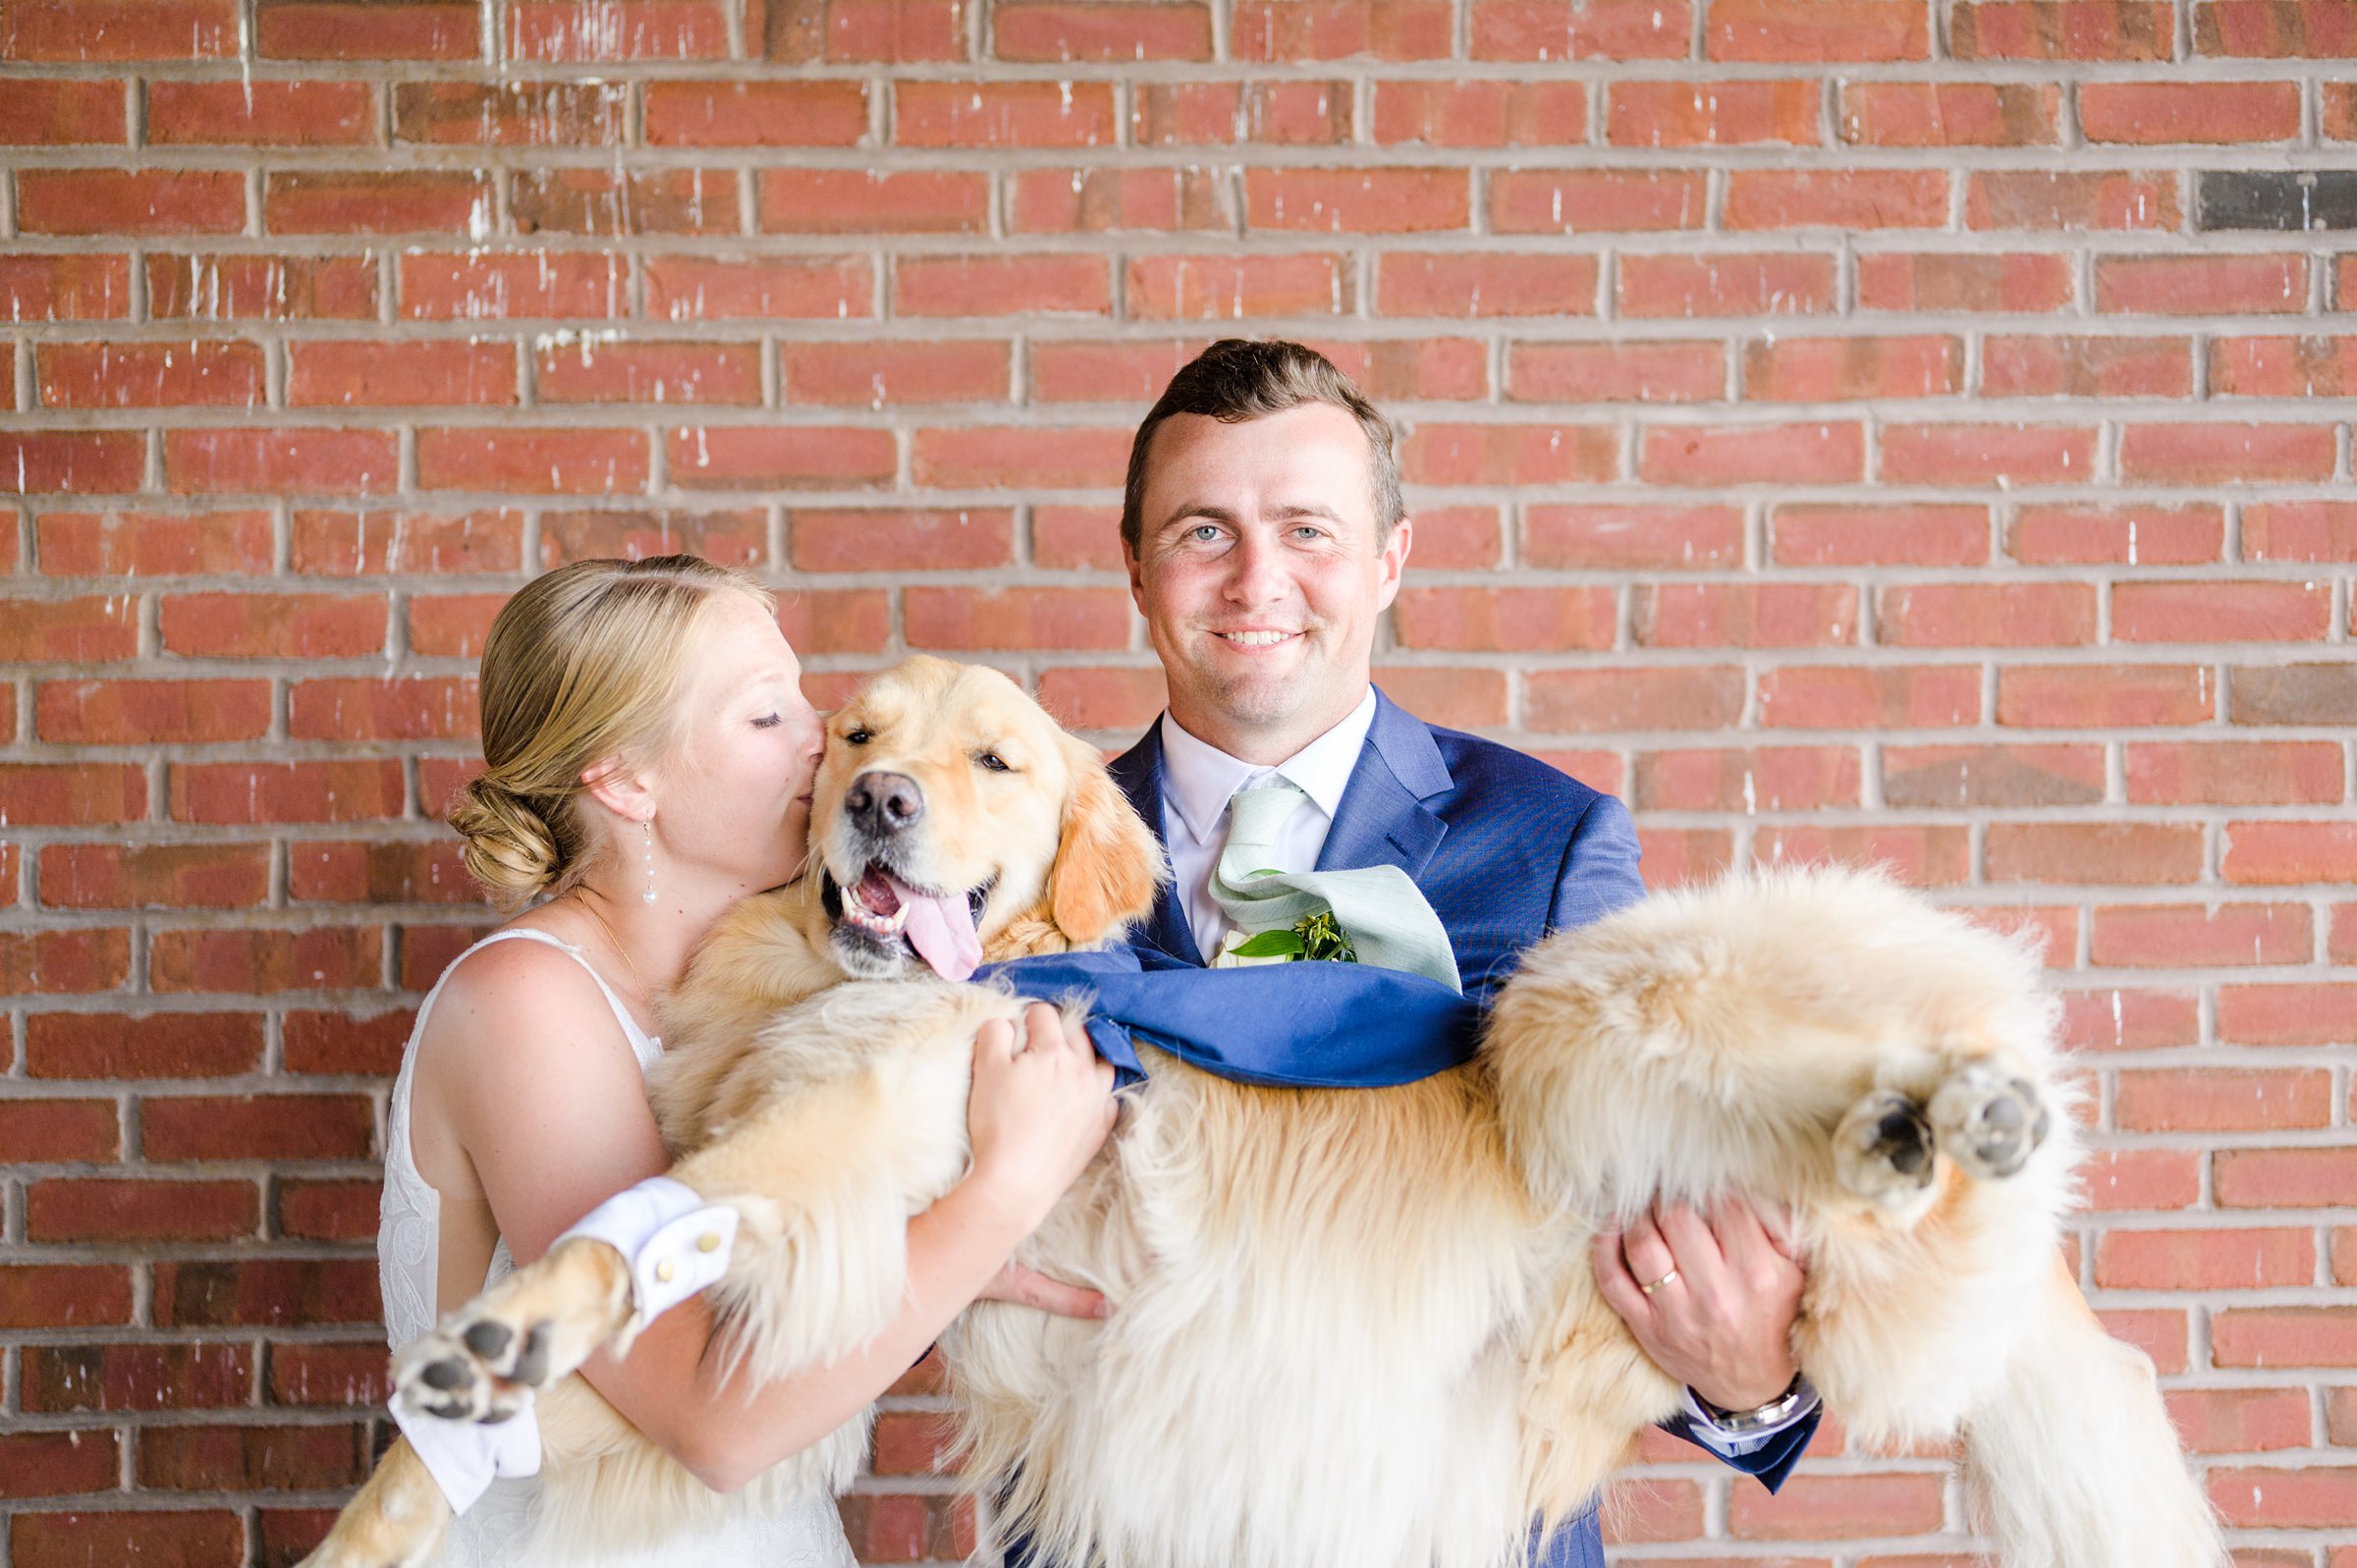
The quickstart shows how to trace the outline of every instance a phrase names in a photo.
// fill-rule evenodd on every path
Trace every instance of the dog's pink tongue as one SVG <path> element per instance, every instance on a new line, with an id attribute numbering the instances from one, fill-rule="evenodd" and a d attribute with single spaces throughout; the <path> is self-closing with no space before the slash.
<path id="1" fill-rule="evenodd" d="M 939 897 L 917 892 L 895 879 L 889 879 L 906 913 L 904 935 L 916 953 L 943 978 L 956 982 L 965 981 L 980 963 L 982 951 L 965 895 L 958 892 Z"/>

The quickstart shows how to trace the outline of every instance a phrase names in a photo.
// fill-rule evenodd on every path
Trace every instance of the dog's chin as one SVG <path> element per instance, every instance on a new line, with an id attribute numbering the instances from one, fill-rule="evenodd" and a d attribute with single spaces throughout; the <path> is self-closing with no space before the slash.
<path id="1" fill-rule="evenodd" d="M 877 930 L 847 908 L 844 886 L 830 867 L 821 867 L 821 903 L 830 928 L 829 948 L 832 958 L 847 977 L 855 980 L 897 980 L 932 971 L 901 932 Z M 970 913 L 978 930 L 986 919 L 989 896 L 999 881 L 995 874 L 965 892 Z"/>

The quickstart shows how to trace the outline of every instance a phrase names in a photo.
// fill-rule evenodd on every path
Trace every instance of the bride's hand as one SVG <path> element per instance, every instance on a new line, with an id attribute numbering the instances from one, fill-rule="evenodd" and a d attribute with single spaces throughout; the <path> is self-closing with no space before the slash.
<path id="1" fill-rule="evenodd" d="M 1028 1305 L 1062 1317 L 1103 1319 L 1110 1313 L 1106 1298 L 1098 1291 L 1063 1282 L 1010 1260 L 977 1297 Z"/>

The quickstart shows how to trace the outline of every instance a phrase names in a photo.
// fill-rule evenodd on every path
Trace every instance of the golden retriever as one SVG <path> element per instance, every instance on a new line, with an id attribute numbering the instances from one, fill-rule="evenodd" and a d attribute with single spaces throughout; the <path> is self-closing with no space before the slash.
<path id="1" fill-rule="evenodd" d="M 1556 1526 L 1583 1507 L 1678 1395 L 1601 1299 L 1585 1262 L 1595 1228 L 1651 1203 L 1743 1189 L 1786 1206 L 1809 1264 L 1797 1357 L 1858 1441 L 1891 1445 L 1957 1433 L 2004 1568 L 2214 1568 L 2223 1557 L 2209 1511 L 2185 1472 L 2145 1358 L 2105 1335 L 2056 1260 L 2078 1149 L 2035 956 L 1869 874 L 1767 876 L 1648 901 L 1533 948 L 1502 997 L 1480 1057 L 1415 1084 L 1363 1091 L 1287 1091 L 1221 1081 L 1153 1052 L 1117 1134 L 1020 1255 L 1041 1271 L 1105 1290 L 1115 1311 L 1101 1323 L 978 1302 L 943 1340 L 971 1478 L 1010 1481 L 998 1524 L 1032 1534 L 1048 1561 L 1125 1568 L 1512 1568 L 1537 1518 Z M 918 658 L 874 679 L 835 716 L 817 787 L 811 875 L 742 905 L 710 936 L 663 1016 L 670 1051 L 653 1090 L 679 1181 L 741 1217 L 728 1274 L 712 1291 L 728 1354 L 772 1377 L 863 1343 L 895 1311 L 904 1275 L 904 1222 L 961 1176 L 971 1038 L 984 1018 L 1020 1019 L 1009 993 L 930 978 L 961 923 L 910 928 L 962 896 L 989 959 L 1095 944 L 1146 912 L 1162 872 L 1159 851 L 1095 756 L 996 674 Z M 567 1373 L 630 1322 L 628 1268 L 614 1247 L 576 1238 L 486 1291 L 399 1360 L 399 1395 L 445 1414 L 496 1419 L 541 1382 L 545 1541 L 562 1562 L 850 1480 L 867 1436 L 864 1416 L 730 1498 L 709 1493 Z M 383 1568 L 426 1561 L 448 1513 L 416 1459 L 398 1444 L 310 1561 L 317 1568 Z"/>

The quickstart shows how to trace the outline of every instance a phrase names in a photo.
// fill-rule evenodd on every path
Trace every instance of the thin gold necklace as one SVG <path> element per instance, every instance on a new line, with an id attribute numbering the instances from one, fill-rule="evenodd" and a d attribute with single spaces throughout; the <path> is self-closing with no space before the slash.
<path id="1" fill-rule="evenodd" d="M 598 924 L 612 950 L 623 958 L 631 975 L 637 999 L 643 1006 L 651 1006 L 651 996 L 644 984 L 628 949 L 621 944 L 602 914 L 591 899 L 594 895 L 591 890 L 583 889 L 582 906 Z"/>

